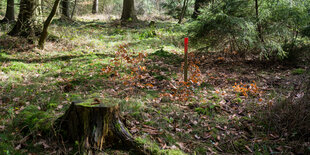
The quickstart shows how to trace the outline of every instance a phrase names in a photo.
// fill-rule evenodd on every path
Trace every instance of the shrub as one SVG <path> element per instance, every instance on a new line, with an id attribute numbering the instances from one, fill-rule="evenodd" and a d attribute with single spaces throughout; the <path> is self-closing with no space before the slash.
<path id="1" fill-rule="evenodd" d="M 309 22 L 309 15 L 306 8 L 309 2 L 297 1 L 292 2 L 287 0 L 273 1 L 260 1 L 259 8 L 259 18 L 256 17 L 255 5 L 252 1 L 242 0 L 216 0 L 203 8 L 202 13 L 197 20 L 188 24 L 188 31 L 197 43 L 202 43 L 211 48 L 222 50 L 228 47 L 232 51 L 237 51 L 240 55 L 249 54 L 246 52 L 251 52 L 254 54 L 258 54 L 262 57 L 268 58 L 276 56 L 280 58 L 286 57 L 289 51 L 287 51 L 282 47 L 287 44 L 296 46 L 299 33 Z M 258 26 L 261 26 L 261 36 L 258 32 Z"/>
<path id="2" fill-rule="evenodd" d="M 302 29 L 301 34 L 306 37 L 309 37 L 310 39 L 310 25 L 306 26 Z"/>

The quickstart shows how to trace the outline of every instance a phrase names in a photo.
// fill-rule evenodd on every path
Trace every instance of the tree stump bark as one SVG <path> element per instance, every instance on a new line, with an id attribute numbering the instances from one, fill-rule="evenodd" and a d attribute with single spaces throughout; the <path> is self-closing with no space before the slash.
<path id="1" fill-rule="evenodd" d="M 64 115 L 57 120 L 55 124 L 58 130 L 58 134 L 61 134 L 63 138 L 72 142 L 78 141 L 82 149 L 89 154 L 98 151 L 102 151 L 108 148 L 124 149 L 129 150 L 134 150 L 138 154 L 148 154 L 139 143 L 138 144 L 121 121 L 119 113 L 119 106 L 114 104 L 102 104 L 97 98 L 93 102 L 85 103 L 79 103 L 73 102 L 69 108 Z"/>

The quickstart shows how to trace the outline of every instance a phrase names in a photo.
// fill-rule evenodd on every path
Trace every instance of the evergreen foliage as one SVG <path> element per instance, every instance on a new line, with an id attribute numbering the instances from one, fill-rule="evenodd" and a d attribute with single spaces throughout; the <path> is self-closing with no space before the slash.
<path id="1" fill-rule="evenodd" d="M 171 16 L 176 19 L 178 19 L 180 14 L 181 14 L 183 4 L 183 0 L 168 0 L 166 1 L 161 3 L 162 7 L 166 10 L 166 14 Z M 193 10 L 193 2 L 195 1 L 190 1 L 188 5 L 188 7 L 185 13 L 185 17 L 189 17 L 192 14 Z"/>
<path id="2" fill-rule="evenodd" d="M 283 47 L 287 45 L 296 46 L 300 37 L 299 33 L 301 30 L 306 37 L 307 35 L 307 29 L 305 27 L 309 21 L 309 14 L 307 8 L 309 6 L 309 2 L 300 0 L 294 1 L 285 0 L 275 1 L 270 0 L 266 1 L 258 1 L 259 11 L 258 20 L 255 15 L 255 5 L 254 1 L 242 0 L 216 0 L 203 8 L 202 13 L 197 19 L 188 25 L 188 30 L 191 36 L 199 43 L 203 43 L 212 48 L 221 49 L 230 47 L 230 50 L 235 51 L 242 55 L 251 52 L 254 54 L 259 54 L 263 57 L 268 58 L 275 56 L 281 58 L 285 58 L 288 54 L 289 51 Z M 260 39 L 258 34 L 257 27 L 259 24 L 262 28 L 262 34 L 263 40 Z"/>

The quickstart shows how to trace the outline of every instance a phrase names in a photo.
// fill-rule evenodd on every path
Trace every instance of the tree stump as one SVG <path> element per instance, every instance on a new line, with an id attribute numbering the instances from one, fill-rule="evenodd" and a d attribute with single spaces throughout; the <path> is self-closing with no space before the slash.
<path id="1" fill-rule="evenodd" d="M 55 125 L 58 130 L 58 134 L 61 134 L 63 138 L 72 142 L 78 141 L 82 149 L 89 154 L 98 151 L 102 151 L 107 148 L 113 148 L 130 150 L 134 150 L 138 154 L 148 154 L 139 143 L 138 144 L 121 121 L 119 113 L 119 106 L 115 104 L 105 104 L 101 103 L 97 98 L 91 102 L 79 102 L 81 103 L 73 102 L 69 108 L 63 116 L 57 119 Z"/>

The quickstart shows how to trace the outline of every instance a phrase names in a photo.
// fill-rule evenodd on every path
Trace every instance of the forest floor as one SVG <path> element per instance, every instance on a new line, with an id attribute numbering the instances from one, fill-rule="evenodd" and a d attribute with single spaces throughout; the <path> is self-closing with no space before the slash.
<path id="1" fill-rule="evenodd" d="M 294 66 L 276 62 L 260 61 L 256 58 L 238 58 L 234 53 L 206 51 L 190 45 L 190 63 L 192 67 L 189 72 L 191 83 L 186 86 L 182 85 L 183 39 L 185 35 L 183 26 L 170 22 L 156 22 L 154 27 L 149 27 L 147 23 L 141 23 L 127 27 L 121 27 L 119 21 L 89 21 L 85 20 L 68 23 L 55 20 L 49 30 L 50 34 L 44 50 L 39 50 L 35 46 L 20 38 L 10 37 L 5 34 L 9 29 L 8 25 L 1 25 L 0 49 L 0 154 L 52 154 L 67 153 L 74 154 L 79 151 L 77 146 L 65 147 L 52 141 L 49 133 L 52 122 L 63 114 L 71 102 L 96 97 L 101 98 L 106 102 L 114 102 L 120 105 L 124 122 L 131 133 L 136 137 L 140 137 L 154 144 L 154 149 L 161 149 L 180 150 L 187 154 L 224 153 L 242 154 L 251 153 L 302 153 L 310 151 L 310 144 L 291 137 L 291 141 L 270 129 L 267 119 L 268 110 L 275 104 L 283 100 L 310 75 L 305 65 Z M 107 150 L 117 154 L 129 154 L 125 151 Z"/>

